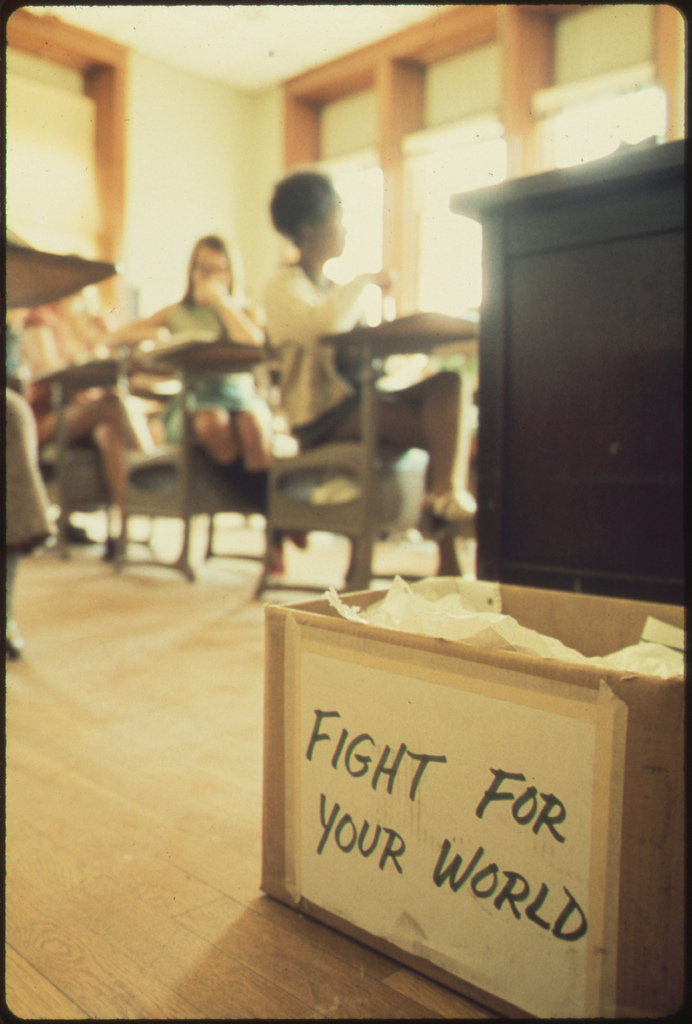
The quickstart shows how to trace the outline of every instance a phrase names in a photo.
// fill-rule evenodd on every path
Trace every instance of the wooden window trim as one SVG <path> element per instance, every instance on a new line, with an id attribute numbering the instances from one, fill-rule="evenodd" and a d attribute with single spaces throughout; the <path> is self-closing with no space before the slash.
<path id="1" fill-rule="evenodd" d="M 668 112 L 667 119 L 668 124 L 667 139 L 672 140 L 683 137 L 685 129 L 684 89 L 685 71 L 680 36 L 684 31 L 683 16 L 677 8 L 667 4 L 656 4 L 653 9 L 654 17 L 654 60 L 656 71 L 656 79 L 667 95 Z"/>
<path id="2" fill-rule="evenodd" d="M 370 87 L 375 91 L 378 110 L 378 152 L 385 179 L 385 208 L 384 241 L 386 266 L 397 269 L 402 280 L 403 262 L 402 226 L 406 216 L 402 174 L 401 139 L 422 125 L 424 70 L 429 65 L 496 41 L 503 46 L 502 118 L 508 137 L 508 178 L 530 175 L 540 170 L 536 126 L 530 110 L 533 93 L 553 83 L 555 27 L 559 20 L 585 10 L 582 4 L 519 5 L 462 5 L 409 27 L 392 36 L 306 72 L 284 83 L 284 169 L 317 162 L 320 157 L 320 111 L 324 105 Z M 677 11 L 665 5 L 655 5 L 654 42 L 657 79 L 667 93 L 670 108 L 669 131 L 672 138 L 682 131 L 684 111 L 679 110 L 680 78 Z M 418 73 L 402 73 L 402 68 L 417 69 Z M 391 87 L 394 81 L 406 83 L 400 88 Z"/>
<path id="3" fill-rule="evenodd" d="M 463 5 L 409 27 L 391 36 L 306 72 L 287 81 L 284 88 L 287 95 L 319 107 L 353 93 L 373 87 L 379 66 L 389 61 L 405 61 L 423 67 L 459 53 L 493 41 L 497 36 L 498 5 Z"/>
<path id="4" fill-rule="evenodd" d="M 412 62 L 390 59 L 381 62 L 376 74 L 376 87 L 380 102 L 378 108 L 378 151 L 384 180 L 383 229 L 383 266 L 396 271 L 399 283 L 394 290 L 395 301 L 400 305 L 404 266 L 404 213 L 406 204 L 402 139 L 423 127 L 423 98 L 424 72 L 421 66 Z"/>
<path id="5" fill-rule="evenodd" d="M 10 16 L 7 23 L 7 41 L 10 46 L 86 73 L 95 65 L 116 65 L 125 61 L 126 48 L 108 39 L 70 25 L 51 15 L 40 16 L 20 8 Z"/>
<path id="6" fill-rule="evenodd" d="M 462 5 L 291 79 L 284 84 L 284 168 L 314 163 L 320 159 L 320 110 L 328 103 L 365 89 L 375 89 L 378 114 L 378 154 L 384 177 L 384 265 L 398 272 L 400 294 L 395 295 L 398 305 L 405 297 L 404 235 L 406 219 L 402 141 L 405 136 L 423 127 L 424 71 L 429 65 L 501 39 L 510 58 L 510 73 L 506 74 L 502 114 L 512 141 L 510 174 L 526 174 L 535 165 L 535 146 L 524 141 L 533 129 L 530 113 L 530 92 L 547 84 L 553 68 L 553 23 L 558 13 L 580 9 L 577 5 L 552 5 L 543 12 L 543 8 L 491 5 Z M 531 70 L 519 59 L 520 49 L 528 47 L 533 55 Z"/>
<path id="7" fill-rule="evenodd" d="M 402 61 L 424 67 L 495 41 L 507 30 L 506 23 L 514 22 L 552 28 L 559 18 L 581 11 L 584 5 L 563 4 L 559 5 L 462 5 L 409 27 L 393 35 L 289 79 L 284 84 L 284 95 L 318 111 L 324 105 L 375 85 L 378 68 L 388 61 Z"/>
<path id="8" fill-rule="evenodd" d="M 532 116 L 531 105 L 533 93 L 549 86 L 554 79 L 554 47 L 556 15 L 552 10 L 536 15 L 535 9 L 514 5 L 506 5 L 501 11 L 501 36 L 504 56 L 503 103 L 502 119 L 504 123 L 508 149 L 508 178 L 524 176 L 540 171 L 536 124 Z"/>

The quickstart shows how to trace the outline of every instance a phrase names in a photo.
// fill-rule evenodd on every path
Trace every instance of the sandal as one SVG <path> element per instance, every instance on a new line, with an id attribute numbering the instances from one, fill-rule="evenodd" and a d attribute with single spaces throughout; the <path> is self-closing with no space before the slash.
<path id="1" fill-rule="evenodd" d="M 477 507 L 473 495 L 465 491 L 449 492 L 441 496 L 428 495 L 424 501 L 420 524 L 420 530 L 424 535 L 438 538 L 445 533 L 461 528 L 462 524 L 472 524 L 475 517 Z"/>
<path id="2" fill-rule="evenodd" d="M 475 515 L 477 510 L 477 502 L 471 493 L 467 491 L 451 491 L 439 496 L 427 496 L 425 506 L 430 512 L 433 518 L 442 522 L 451 524 L 472 519 Z"/>

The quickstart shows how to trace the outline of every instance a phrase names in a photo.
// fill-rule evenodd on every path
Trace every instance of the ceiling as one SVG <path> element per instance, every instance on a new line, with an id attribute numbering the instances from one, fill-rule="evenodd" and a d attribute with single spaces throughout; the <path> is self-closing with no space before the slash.
<path id="1" fill-rule="evenodd" d="M 451 5 L 329 5 L 325 4 L 307 5 L 222 5 L 195 5 L 27 6 L 33 14 L 53 15 L 66 22 L 114 40 L 146 55 L 195 73 L 219 80 L 239 89 L 256 90 L 265 88 L 394 33 L 414 23 L 427 19 Z"/>

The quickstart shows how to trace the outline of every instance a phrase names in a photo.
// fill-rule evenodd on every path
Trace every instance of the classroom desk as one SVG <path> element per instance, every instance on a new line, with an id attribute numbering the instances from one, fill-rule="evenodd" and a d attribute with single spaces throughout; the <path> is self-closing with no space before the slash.
<path id="1" fill-rule="evenodd" d="M 365 385 L 362 402 L 363 432 L 365 438 L 376 438 L 376 415 L 375 388 L 367 385 L 376 381 L 384 361 L 390 356 L 417 354 L 421 353 L 473 357 L 478 354 L 478 324 L 476 320 L 464 317 L 454 317 L 444 314 L 423 312 L 409 315 L 371 327 L 359 327 L 341 334 L 325 336 L 321 342 L 348 349 L 359 357 Z M 464 413 L 473 400 L 474 382 L 469 374 L 462 373 L 462 407 L 461 411 L 457 484 L 462 489 L 468 489 L 471 442 L 470 420 Z"/>
<path id="2" fill-rule="evenodd" d="M 128 362 L 116 357 L 100 359 L 93 359 L 69 365 L 57 370 L 37 376 L 35 383 L 40 384 L 47 384 L 53 389 L 58 388 L 65 396 L 92 388 L 116 387 L 128 373 Z"/>
<path id="3" fill-rule="evenodd" d="M 462 354 L 474 354 L 477 350 L 478 324 L 474 319 L 453 317 L 445 314 L 421 312 L 402 317 L 370 327 L 357 327 L 347 332 L 325 336 L 322 341 L 326 343 L 349 346 L 359 349 L 369 346 L 373 358 L 383 359 L 391 355 L 425 353 L 454 344 Z"/>
<path id="4" fill-rule="evenodd" d="M 142 367 L 149 367 L 181 373 L 187 380 L 200 376 L 241 372 L 248 370 L 267 359 L 267 349 L 263 346 L 248 345 L 221 338 L 205 337 L 200 336 L 198 340 L 175 341 L 175 336 L 171 343 L 155 349 L 148 353 L 142 353 L 139 357 Z"/>
<path id="5" fill-rule="evenodd" d="M 57 254 L 36 249 L 21 241 L 8 230 L 6 246 L 6 302 L 8 308 L 29 308 L 51 303 L 78 292 L 88 285 L 100 282 L 116 274 L 118 270 L 117 266 L 109 262 L 90 260 L 75 256 Z"/>
<path id="6" fill-rule="evenodd" d="M 158 375 L 171 383 L 178 382 L 181 403 L 186 413 L 192 410 L 191 385 L 199 378 L 251 371 L 267 359 L 267 349 L 263 346 L 249 345 L 197 331 L 193 338 L 189 332 L 171 338 L 171 342 L 148 351 L 137 350 L 136 363 L 137 377 L 150 373 L 154 378 Z M 193 444 L 189 418 L 186 414 L 183 419 L 182 445 L 188 450 Z"/>
<path id="7" fill-rule="evenodd" d="M 483 226 L 484 290 L 479 339 L 478 576 L 511 583 L 683 604 L 684 576 L 683 523 L 683 396 L 685 143 L 675 142 L 610 157 L 573 169 L 555 171 L 452 197 L 452 210 L 479 220 Z"/>
<path id="8" fill-rule="evenodd" d="M 212 553 L 214 514 L 221 512 L 234 511 L 247 515 L 263 511 L 252 494 L 246 493 L 242 483 L 235 482 L 201 450 L 195 449 L 191 414 L 194 410 L 194 397 L 191 389 L 195 380 L 204 377 L 249 371 L 267 359 L 266 349 L 195 332 L 173 337 L 171 343 L 151 350 L 137 352 L 137 375 L 150 373 L 175 378 L 179 385 L 179 399 L 183 409 L 181 443 L 162 445 L 152 453 L 130 453 L 128 460 L 128 479 L 123 515 L 123 527 L 115 565 L 121 569 L 127 562 L 127 519 L 133 515 L 181 518 L 185 527 L 180 556 L 175 563 L 165 563 L 154 557 L 147 561 L 136 559 L 136 564 L 166 565 L 181 572 L 191 581 L 197 576 L 191 557 L 191 521 L 194 516 L 207 515 L 210 521 L 207 555 Z"/>

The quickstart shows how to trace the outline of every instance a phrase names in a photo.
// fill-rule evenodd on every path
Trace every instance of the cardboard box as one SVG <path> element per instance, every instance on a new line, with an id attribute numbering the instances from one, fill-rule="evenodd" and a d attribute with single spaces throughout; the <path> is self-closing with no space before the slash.
<path id="1" fill-rule="evenodd" d="M 291 606 L 267 606 L 262 889 L 270 895 L 362 941 L 491 1008 L 511 1016 L 566 1017 L 665 1016 L 679 1009 L 683 996 L 684 679 L 663 679 L 583 666 L 349 622 L 320 599 Z M 683 627 L 683 608 L 501 585 L 503 610 L 523 625 L 556 638 L 587 656 L 604 655 L 639 641 L 647 615 Z M 373 591 L 347 596 L 346 602 L 363 607 L 384 595 Z"/>

